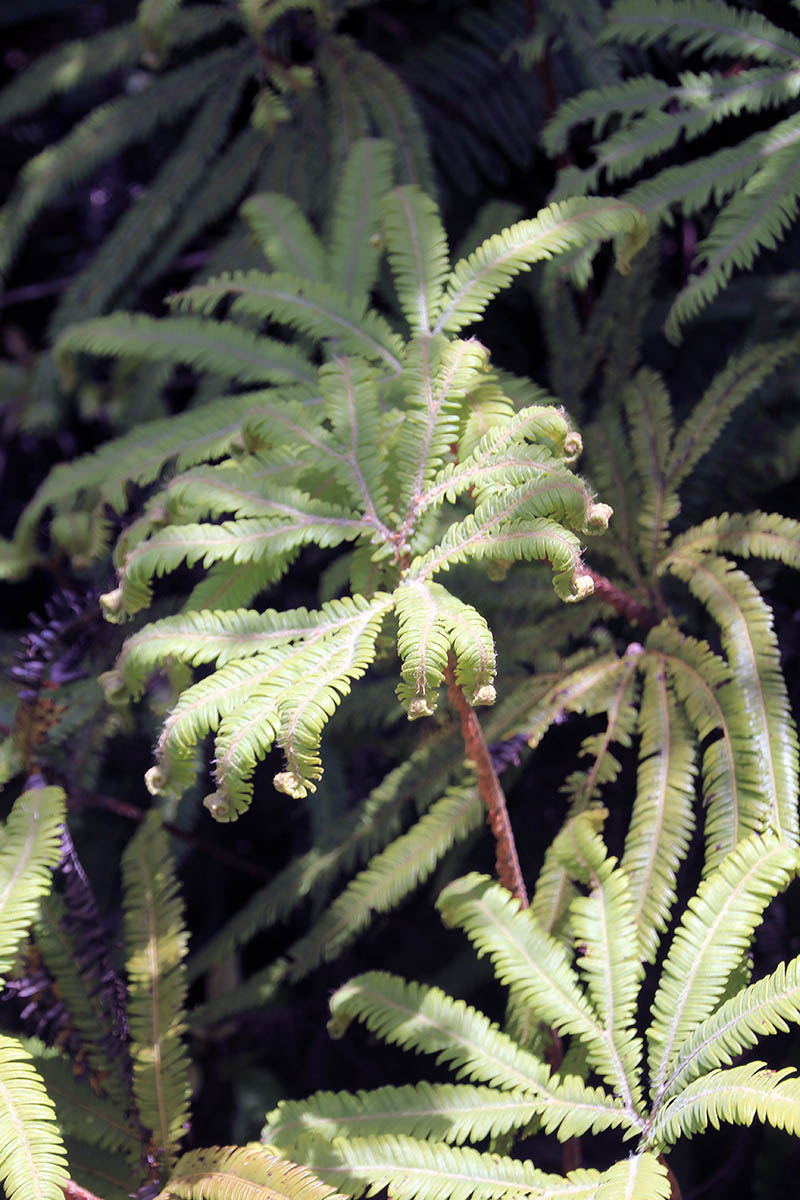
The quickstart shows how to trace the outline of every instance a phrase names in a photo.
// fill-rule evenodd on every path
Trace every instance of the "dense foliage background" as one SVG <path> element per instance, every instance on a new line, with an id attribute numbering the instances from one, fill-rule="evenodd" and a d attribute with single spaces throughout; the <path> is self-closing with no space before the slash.
<path id="1" fill-rule="evenodd" d="M 610 6 L 585 0 L 566 5 L 536 0 L 407 0 L 338 6 L 326 27 L 315 4 L 296 8 L 270 25 L 259 45 L 264 77 L 244 79 L 224 118 L 226 127 L 184 196 L 176 189 L 149 247 L 139 246 L 135 227 L 106 260 L 107 276 L 130 254 L 114 288 L 79 282 L 135 205 L 165 183 L 187 123 L 205 99 L 201 88 L 180 120 L 157 120 L 134 141 L 109 152 L 75 179 L 64 169 L 13 255 L 4 255 L 0 316 L 0 418 L 3 422 L 0 534 L 10 539 L 25 506 L 53 466 L 93 450 L 146 419 L 186 412 L 210 386 L 193 367 L 155 368 L 142 380 L 106 364 L 85 363 L 74 387 L 58 381 L 49 351 L 67 324 L 121 307 L 163 316 L 165 295 L 211 274 L 247 265 L 254 248 L 235 211 L 253 191 L 288 192 L 320 223 L 341 171 L 342 149 L 332 142 L 345 119 L 323 88 L 318 112 L 308 98 L 318 81 L 320 47 L 331 29 L 395 73 L 417 115 L 412 122 L 400 102 L 381 120 L 376 104 L 369 132 L 398 137 L 408 167 L 400 182 L 417 182 L 435 193 L 451 247 L 479 239 L 540 209 L 592 162 L 592 129 L 580 121 L 556 152 L 542 133 L 567 99 L 647 72 L 673 87 L 681 71 L 719 69 L 729 78 L 759 62 L 735 52 L 727 62 L 691 44 L 616 45 L 599 39 Z M 367 1088 L 419 1078 L 413 1057 L 375 1044 L 362 1029 L 335 1043 L 324 1030 L 330 991 L 360 970 L 385 969 L 440 985 L 504 1021 L 504 993 L 462 940 L 432 917 L 432 904 L 444 884 L 469 869 L 493 872 L 494 846 L 486 829 L 459 843 L 417 890 L 372 924 L 337 957 L 258 1004 L 193 1032 L 194 1145 L 240 1143 L 258 1137 L 265 1114 L 279 1100 L 323 1088 Z M 72 680 L 109 670 L 128 630 L 106 624 L 97 599 L 115 583 L 109 554 L 81 561 L 39 531 L 39 557 L 27 575 L 4 584 L 2 720 L 17 749 L 5 751 L 3 817 L 30 773 L 66 787 L 70 829 L 112 942 L 119 948 L 120 857 L 151 800 L 143 784 L 159 723 L 181 683 L 162 674 L 150 685 L 145 703 L 123 718 L 86 705 L 59 740 L 20 730 L 17 691 L 32 684 L 12 668 L 34 661 L 49 623 L 60 648 L 34 686 L 68 707 Z M 419 730 L 387 707 L 384 725 L 368 717 L 369 698 L 325 738 L 326 786 L 311 803 L 276 795 L 269 781 L 282 762 L 276 750 L 256 773 L 256 802 L 236 823 L 216 825 L 200 803 L 200 788 L 166 809 L 194 948 L 198 949 L 291 859 L 325 840 L 391 768 L 407 759 Z M 791 228 L 684 327 L 679 348 L 663 337 L 664 320 L 718 207 L 712 198 L 697 211 L 655 214 L 649 275 L 639 310 L 644 361 L 665 375 L 679 422 L 691 411 L 709 380 L 742 348 L 795 333 L 800 305 L 800 231 Z M 676 531 L 726 511 L 756 509 L 799 518 L 800 418 L 797 362 L 789 363 L 737 412 L 688 482 Z M 11 200 L 0 219 L 0 240 L 17 238 L 24 165 L 60 141 L 85 114 L 124 97 L 146 96 L 151 78 L 247 40 L 235 22 L 170 50 L 153 19 L 150 48 L 79 87 L 68 84 L 35 112 L 10 113 L 0 132 L 0 192 Z M 606 729 L 606 714 L 564 713 L 532 755 L 519 745 L 496 750 L 524 875 L 532 883 L 564 818 L 563 780 L 576 766 L 581 737 Z M 767 1196 L 798 1169 L 797 1141 L 770 1131 L 736 1128 L 681 1145 L 672 1161 L 685 1197 Z M 558 305 L 547 307 L 540 271 L 521 279 L 490 307 L 478 331 L 495 364 L 564 396 L 571 325 L 557 329 Z M 47 53 L 137 18 L 134 1 L 7 0 L 0 15 L 0 82 L 13 87 Z M 307 931 L 345 874 L 191 986 L 190 1003 L 199 1004 L 257 971 Z M 791 568 L 769 561 L 749 568 L 772 610 L 791 707 L 800 713 L 800 609 Z M 755 976 L 800 953 L 800 912 L 794 892 L 775 901 L 757 935 Z M 711 125 L 698 140 L 666 147 L 659 170 L 704 156 L 772 126 L 776 112 L 765 108 Z M 315 607 L 334 552 L 311 547 L 269 596 L 276 608 Z M 615 750 L 622 767 L 603 791 L 609 849 L 620 854 L 631 811 L 636 740 Z M 0 1007 L 2 1027 L 57 1039 L 60 1021 L 51 998 L 37 1002 L 12 983 Z M 586 328 L 614 267 L 603 250 L 591 281 L 574 293 L 576 328 Z M 621 648 L 647 631 L 608 610 L 596 611 L 595 636 Z M 224 193 L 235 162 L 224 155 L 254 131 L 261 143 L 237 190 Z M 678 601 L 686 627 L 718 648 L 719 636 L 693 599 Z M 798 8 L 755 3 L 736 7 L 767 16 L 800 38 Z M 799 1064 L 800 1044 L 795 1031 L 775 1039 L 770 1065 Z M 644 180 L 651 166 L 641 163 L 622 184 L 610 171 L 587 190 L 617 193 Z M 679 878 L 679 900 L 692 894 L 703 857 L 699 838 Z M 586 381 L 578 423 L 590 422 L 601 397 L 598 381 Z M 110 517 L 110 538 L 136 515 L 150 492 L 131 488 L 130 515 Z M 517 628 L 493 628 L 501 648 L 500 674 L 513 656 Z M 560 1170 L 559 1148 L 535 1148 L 537 1165 Z M 174 596 L 197 581 L 186 567 L 172 585 Z M 166 588 L 158 589 L 159 616 L 175 610 Z M 603 1136 L 586 1164 L 605 1166 Z M 257 23 L 270 4 L 241 5 Z M 412 823 L 412 797 L 404 803 L 400 828 Z M 48 724 L 43 701 L 34 719 Z"/>

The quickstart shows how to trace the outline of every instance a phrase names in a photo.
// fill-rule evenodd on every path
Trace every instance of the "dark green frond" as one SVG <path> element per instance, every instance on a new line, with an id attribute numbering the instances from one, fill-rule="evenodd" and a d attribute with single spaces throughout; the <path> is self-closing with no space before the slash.
<path id="1" fill-rule="evenodd" d="M 125 937 L 129 1019 L 134 1093 L 141 1122 L 152 1131 L 153 1139 L 166 1165 L 173 1163 L 189 1116 L 189 1061 L 183 1041 L 186 990 L 184 962 L 188 940 L 183 921 L 183 909 L 169 847 L 158 813 L 152 810 L 130 842 L 121 860 L 125 893 Z"/>
<path id="2" fill-rule="evenodd" d="M 602 39 L 621 41 L 630 45 L 649 46 L 662 39 L 676 48 L 699 52 L 710 58 L 733 55 L 765 62 L 790 63 L 800 64 L 800 40 L 756 12 L 750 12 L 708 0 L 658 0 L 657 4 L 641 0 L 616 0 Z"/>

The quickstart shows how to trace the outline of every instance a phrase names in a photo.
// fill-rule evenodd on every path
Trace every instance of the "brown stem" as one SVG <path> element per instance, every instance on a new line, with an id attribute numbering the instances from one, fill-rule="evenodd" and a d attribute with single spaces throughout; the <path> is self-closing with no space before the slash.
<path id="1" fill-rule="evenodd" d="M 70 1179 L 62 1187 L 66 1200 L 101 1200 L 98 1196 Z"/>
<path id="2" fill-rule="evenodd" d="M 662 1153 L 659 1157 L 659 1162 L 666 1167 L 668 1180 L 671 1188 L 671 1200 L 683 1200 L 682 1193 L 678 1181 L 664 1155 Z"/>
<path id="3" fill-rule="evenodd" d="M 449 656 L 447 675 L 449 699 L 458 712 L 467 756 L 476 766 L 478 778 L 478 790 L 487 808 L 489 824 L 496 841 L 496 868 L 499 881 L 517 898 L 523 908 L 528 907 L 528 897 L 518 858 L 514 837 L 507 809 L 504 793 L 493 765 L 480 723 L 474 710 L 468 703 L 461 688 L 454 680 L 455 661 L 452 652 Z"/>
<path id="4" fill-rule="evenodd" d="M 588 568 L 586 572 L 592 579 L 594 583 L 594 593 L 599 599 L 613 607 L 616 611 L 625 616 L 631 621 L 649 630 L 659 623 L 661 618 L 654 612 L 640 603 L 628 594 L 620 589 L 607 578 Z"/>

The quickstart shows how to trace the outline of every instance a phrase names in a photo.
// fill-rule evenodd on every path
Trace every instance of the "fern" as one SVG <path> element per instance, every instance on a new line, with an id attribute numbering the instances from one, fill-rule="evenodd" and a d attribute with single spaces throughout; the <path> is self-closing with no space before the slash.
<path id="1" fill-rule="evenodd" d="M 550 153 L 564 147 L 570 127 L 593 121 L 596 164 L 585 171 L 566 170 L 562 191 L 596 190 L 601 179 L 609 186 L 630 177 L 684 140 L 689 144 L 718 122 L 777 107 L 785 112 L 796 107 L 800 39 L 758 12 L 745 12 L 728 4 L 690 3 L 685 0 L 617 0 L 601 38 L 607 43 L 648 48 L 663 43 L 680 51 L 700 54 L 716 68 L 699 74 L 686 72 L 669 84 L 649 74 L 586 92 L 566 102 L 544 133 Z M 725 286 L 736 269 L 748 269 L 762 251 L 779 245 L 794 222 L 797 210 L 797 116 L 791 113 L 765 132 L 743 137 L 738 143 L 680 165 L 667 165 L 623 193 L 623 198 L 639 205 L 648 216 L 672 220 L 676 209 L 687 216 L 701 211 L 712 200 L 721 208 L 697 249 L 696 269 L 673 303 L 664 329 L 673 341 L 679 340 L 681 327 L 710 303 Z M 732 59 L 760 65 L 733 72 L 715 65 Z M 604 127 L 613 119 L 620 126 L 603 138 Z"/>
<path id="2" fill-rule="evenodd" d="M 574 817 L 559 837 L 558 852 L 578 891 L 570 906 L 574 941 L 569 949 L 554 938 L 500 886 L 475 875 L 447 886 L 438 904 L 446 920 L 464 928 L 478 951 L 491 957 L 498 978 L 521 996 L 537 1019 L 582 1039 L 589 1062 L 614 1090 L 593 1089 L 574 1076 L 555 1072 L 465 1004 L 435 990 L 374 974 L 354 979 L 332 997 L 331 1033 L 341 1037 L 351 1019 L 359 1019 L 384 1040 L 437 1055 L 437 1062 L 450 1062 L 462 1077 L 487 1081 L 489 1088 L 433 1084 L 351 1093 L 320 1093 L 303 1102 L 284 1102 L 269 1118 L 261 1139 L 282 1151 L 313 1164 L 322 1177 L 357 1197 L 370 1186 L 409 1188 L 411 1179 L 428 1194 L 495 1196 L 516 1195 L 523 1182 L 537 1195 L 669 1196 L 672 1190 L 663 1153 L 673 1143 L 723 1121 L 746 1124 L 757 1118 L 796 1133 L 797 1084 L 789 1067 L 775 1073 L 757 1062 L 726 1068 L 717 1066 L 768 1032 L 798 1019 L 793 966 L 722 999 L 766 903 L 789 883 L 797 868 L 797 851 L 774 839 L 749 838 L 709 874 L 685 909 L 662 968 L 646 1038 L 650 1069 L 649 1100 L 638 1084 L 645 1044 L 634 1028 L 641 980 L 634 911 L 626 869 L 608 856 L 598 830 L 605 814 L 597 810 Z M 446 1147 L 525 1125 L 526 1115 L 514 1105 L 526 1103 L 562 1141 L 580 1132 L 622 1126 L 625 1138 L 638 1137 L 637 1151 L 600 1175 L 545 1177 L 529 1162 Z"/>

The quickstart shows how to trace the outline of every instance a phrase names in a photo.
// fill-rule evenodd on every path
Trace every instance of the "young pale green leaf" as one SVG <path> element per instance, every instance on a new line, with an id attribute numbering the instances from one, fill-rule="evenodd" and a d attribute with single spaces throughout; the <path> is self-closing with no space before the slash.
<path id="1" fill-rule="evenodd" d="M 396 288 L 398 301 L 413 334 L 428 334 L 441 307 L 444 281 L 449 269 L 447 239 L 435 202 L 417 187 L 406 186 L 392 190 L 381 202 L 381 223 Z"/>
<path id="2" fill-rule="evenodd" d="M 51 888 L 51 871 L 61 857 L 61 828 L 66 816 L 64 791 L 56 787 L 30 789 L 17 799 L 3 828 L 2 847 L 0 851 L 0 973 L 7 973 L 14 964 L 19 947 L 35 917 L 40 899 Z"/>
<path id="3" fill-rule="evenodd" d="M 235 1197 L 245 1197 L 249 1200 L 346 1200 L 305 1168 L 277 1157 L 261 1146 L 252 1143 L 246 1146 L 212 1147 L 195 1150 L 183 1155 L 175 1165 L 166 1185 L 155 1200 L 231 1200 Z"/>
<path id="4" fill-rule="evenodd" d="M 434 327 L 435 332 L 460 330 L 478 319 L 492 298 L 518 274 L 535 263 L 566 251 L 608 238 L 616 239 L 618 269 L 626 271 L 633 256 L 645 243 L 649 235 L 647 221 L 639 209 L 622 201 L 590 197 L 563 201 L 542 210 L 535 219 L 520 222 L 488 239 L 466 259 L 456 264 L 445 283 L 446 293 Z"/>
<path id="5" fill-rule="evenodd" d="M 0 1178 L 8 1200 L 63 1200 L 64 1188 L 68 1181 L 67 1162 L 53 1104 L 29 1054 L 16 1039 L 0 1033 Z"/>

